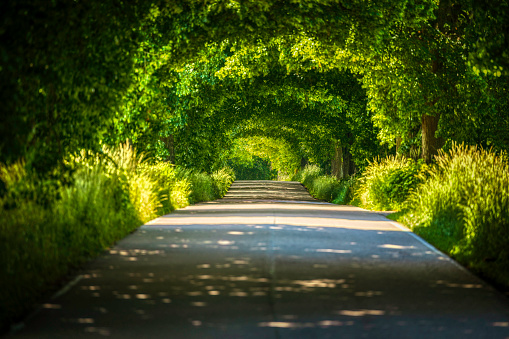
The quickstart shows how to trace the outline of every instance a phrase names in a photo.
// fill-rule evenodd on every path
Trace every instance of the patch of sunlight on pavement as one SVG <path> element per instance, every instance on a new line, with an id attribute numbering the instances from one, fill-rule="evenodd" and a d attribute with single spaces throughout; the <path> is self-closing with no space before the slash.
<path id="1" fill-rule="evenodd" d="M 447 287 L 454 288 L 477 289 L 483 288 L 484 287 L 480 284 L 464 284 L 452 283 L 442 280 L 438 280 L 437 282 L 436 280 L 436 285 L 443 285 Z"/>
<path id="2" fill-rule="evenodd" d="M 373 315 L 380 316 L 385 314 L 386 312 L 382 310 L 342 310 L 337 312 L 337 314 L 342 315 L 354 317 L 360 317 L 368 315 Z"/>
<path id="3" fill-rule="evenodd" d="M 492 325 L 495 327 L 509 327 L 509 322 L 494 322 Z"/>
<path id="4" fill-rule="evenodd" d="M 266 322 L 262 322 L 257 325 L 260 327 L 283 328 L 305 328 L 320 327 L 343 326 L 350 326 L 354 325 L 354 321 L 345 321 L 327 320 L 323 320 L 318 322 L 286 322 L 280 321 Z"/>
<path id="5" fill-rule="evenodd" d="M 170 218 L 168 217 L 162 217 L 152 220 L 146 227 L 161 226 L 201 225 L 282 225 L 289 226 L 339 228 L 348 229 L 369 230 L 384 231 L 401 232 L 401 230 L 396 228 L 388 222 L 383 220 L 355 220 L 338 218 L 312 217 L 304 217 L 260 216 L 202 216 L 176 215 Z M 281 226 L 270 228 L 276 230 L 282 230 L 285 228 Z M 229 233 L 235 235 L 242 235 L 240 233 Z"/>
<path id="6" fill-rule="evenodd" d="M 317 249 L 316 252 L 331 253 L 343 254 L 352 253 L 352 251 L 350 250 L 346 250 L 328 249 Z"/>
<path id="7" fill-rule="evenodd" d="M 317 287 L 330 288 L 334 288 L 338 285 L 336 284 L 341 284 L 345 283 L 345 279 L 334 280 L 328 279 L 314 279 L 312 280 L 296 280 L 291 282 L 291 283 L 304 286 L 305 287 Z"/>
<path id="8" fill-rule="evenodd" d="M 396 228 L 386 221 L 380 220 L 355 220 L 338 218 L 309 217 L 279 217 L 275 217 L 275 224 L 286 225 L 291 226 L 312 227 L 340 228 L 347 229 L 369 230 L 390 231 L 401 232 L 401 230 Z"/>
<path id="9" fill-rule="evenodd" d="M 379 248 L 396 249 L 414 249 L 417 247 L 413 246 L 405 246 L 390 244 L 386 244 L 378 246 Z"/>

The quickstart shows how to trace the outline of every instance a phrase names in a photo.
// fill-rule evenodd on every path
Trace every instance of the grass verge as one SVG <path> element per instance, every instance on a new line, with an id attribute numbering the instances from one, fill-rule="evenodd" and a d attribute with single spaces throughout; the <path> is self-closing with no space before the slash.
<path id="1" fill-rule="evenodd" d="M 440 250 L 450 256 L 464 266 L 507 293 L 509 289 L 509 161 L 506 153 L 497 153 L 473 146 L 454 145 L 448 152 L 440 152 L 434 165 L 430 166 L 411 160 L 392 157 L 374 160 L 359 176 L 340 181 L 324 176 L 319 168 L 315 166 L 307 167 L 294 178 L 304 184 L 312 195 L 320 199 L 340 204 L 349 204 L 373 210 L 394 210 L 399 211 L 388 216 L 393 220 L 400 222 Z"/>
<path id="2" fill-rule="evenodd" d="M 216 199 L 225 194 L 234 179 L 231 170 L 223 169 L 211 175 L 182 170 L 167 163 L 151 163 L 129 146 L 123 145 L 113 149 L 105 149 L 103 154 L 83 154 L 72 159 L 72 165 L 75 169 L 66 185 L 54 180 L 42 180 L 27 173 L 23 161 L 8 166 L 0 164 L 0 180 L 3 190 L 0 200 L 0 241 L 2 248 L 0 254 L 0 332 L 7 330 L 9 325 L 27 313 L 44 293 L 55 288 L 57 283 L 72 270 L 77 268 L 146 222 L 158 216 L 199 201 Z"/>

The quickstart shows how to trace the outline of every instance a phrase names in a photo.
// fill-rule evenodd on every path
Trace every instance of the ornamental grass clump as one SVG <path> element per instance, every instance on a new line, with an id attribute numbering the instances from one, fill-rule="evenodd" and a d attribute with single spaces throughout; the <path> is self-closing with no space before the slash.
<path id="1" fill-rule="evenodd" d="M 302 170 L 297 172 L 292 179 L 300 182 L 307 188 L 309 192 L 314 198 L 330 202 L 334 200 L 340 192 L 341 184 L 334 176 L 323 175 L 322 169 L 316 165 L 308 165 Z"/>
<path id="2" fill-rule="evenodd" d="M 229 167 L 225 167 L 212 173 L 211 177 L 213 181 L 214 189 L 214 196 L 217 198 L 224 196 L 235 179 L 235 172 Z"/>
<path id="3" fill-rule="evenodd" d="M 138 213 L 138 218 L 144 223 L 158 216 L 158 212 L 161 208 L 159 191 L 165 188 L 160 186 L 154 173 L 150 168 L 148 161 L 143 155 L 137 153 L 133 147 L 126 143 L 113 148 L 105 148 L 104 152 L 109 160 L 108 165 L 108 171 L 115 174 L 120 181 L 124 181 L 129 194 L 130 201 Z"/>
<path id="4" fill-rule="evenodd" d="M 335 177 L 329 176 L 321 176 L 314 179 L 311 186 L 309 190 L 315 198 L 329 202 L 333 201 L 337 196 L 339 194 L 341 186 L 339 181 Z"/>
<path id="5" fill-rule="evenodd" d="M 305 187 L 309 189 L 312 185 L 314 180 L 315 179 L 324 174 L 322 170 L 319 166 L 315 165 L 306 165 L 303 169 L 299 171 L 293 176 L 292 180 L 298 181 L 302 183 Z"/>
<path id="6" fill-rule="evenodd" d="M 361 207 L 374 210 L 398 210 L 402 208 L 409 195 L 425 178 L 425 174 L 427 170 L 427 166 L 420 161 L 417 162 L 412 159 L 394 156 L 390 156 L 382 159 L 376 159 L 369 164 L 364 171 L 359 179 L 358 187 L 356 188 L 355 197 Z"/>
<path id="7" fill-rule="evenodd" d="M 115 148 L 105 148 L 103 153 L 82 152 L 79 156 L 69 158 L 68 166 L 74 169 L 65 183 L 52 179 L 42 179 L 28 174 L 23 161 L 8 165 L 0 164 L 0 241 L 2 245 L 0 255 L 0 331 L 28 311 L 41 295 L 54 287 L 71 269 L 76 268 L 134 230 L 139 226 L 158 216 L 189 205 L 191 198 L 194 202 L 214 199 L 218 193 L 224 194 L 233 180 L 226 169 L 211 176 L 180 169 L 171 164 L 162 162 L 150 162 L 128 145 L 122 145 Z"/>
<path id="8" fill-rule="evenodd" d="M 440 249 L 466 265 L 499 283 L 509 285 L 509 166 L 506 153 L 498 153 L 473 146 L 454 145 L 449 152 L 441 152 L 436 158 L 436 166 L 429 177 L 415 192 L 409 199 L 405 212 L 399 219 Z"/>
<path id="9" fill-rule="evenodd" d="M 2 246 L 0 265 L 0 327 L 3 327 L 30 309 L 32 305 L 43 292 L 50 288 L 72 268 L 78 267 L 93 256 L 98 254 L 106 247 L 125 236 L 141 224 L 134 206 L 130 201 L 126 181 L 108 169 L 108 162 L 97 157 L 89 157 L 89 159 L 79 158 L 69 184 L 61 185 L 31 177 L 25 170 L 22 162 L 10 166 L 0 165 L 0 178 L 5 186 L 5 193 L 0 199 L 0 239 Z M 48 194 L 48 187 L 53 187 L 54 194 Z"/>

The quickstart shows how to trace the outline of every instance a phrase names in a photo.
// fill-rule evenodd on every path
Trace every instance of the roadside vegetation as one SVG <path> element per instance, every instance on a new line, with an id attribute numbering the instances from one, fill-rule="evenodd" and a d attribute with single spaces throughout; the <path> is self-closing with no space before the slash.
<path id="1" fill-rule="evenodd" d="M 509 151 L 509 48 L 509 0 L 493 1 L 402 0 L 341 2 L 328 0 L 262 1 L 153 0 L 116 2 L 112 1 L 33 0 L 0 2 L 0 272 L 0 328 L 18 316 L 37 295 L 67 272 L 146 221 L 180 207 L 221 196 L 235 175 L 241 179 L 299 179 L 317 198 L 375 209 L 398 210 L 401 220 L 425 237 L 435 238 L 438 247 L 484 272 L 506 269 L 502 238 L 507 238 L 506 156 L 499 152 Z M 455 142 L 494 150 L 450 148 Z"/>
<path id="2" fill-rule="evenodd" d="M 233 171 L 226 168 L 207 174 L 180 168 L 165 162 L 151 162 L 126 144 L 115 148 L 105 149 L 103 153 L 85 154 L 69 159 L 69 165 L 73 167 L 72 173 L 65 184 L 58 181 L 40 181 L 27 172 L 23 162 L 0 166 L 0 178 L 5 185 L 5 192 L 0 202 L 4 208 L 0 210 L 0 239 L 2 246 L 0 253 L 0 291 L 1 295 L 0 316 L 1 325 L 5 326 L 29 310 L 42 294 L 55 288 L 66 274 L 102 252 L 106 248 L 135 230 L 139 226 L 156 217 L 197 202 L 216 199 L 225 194 L 234 179 Z"/>
<path id="3" fill-rule="evenodd" d="M 397 212 L 388 217 L 404 224 L 439 249 L 473 271 L 497 285 L 509 289 L 509 165 L 507 153 L 487 150 L 475 146 L 453 145 L 449 151 L 440 151 L 432 165 L 402 157 L 391 156 L 370 162 L 363 172 L 347 179 L 339 180 L 323 174 L 318 166 L 307 166 L 292 178 L 301 182 L 315 198 L 339 204 L 349 204 L 373 210 Z"/>

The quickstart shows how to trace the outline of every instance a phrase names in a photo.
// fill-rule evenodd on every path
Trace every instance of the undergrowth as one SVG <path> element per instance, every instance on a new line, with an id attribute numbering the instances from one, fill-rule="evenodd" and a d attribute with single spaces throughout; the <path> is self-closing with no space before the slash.
<path id="1" fill-rule="evenodd" d="M 293 178 L 306 186 L 311 194 L 317 198 L 340 204 L 349 204 L 376 210 L 398 210 L 390 218 L 403 223 L 443 252 L 448 254 L 473 271 L 509 291 L 509 165 L 507 153 L 498 153 L 473 146 L 454 145 L 448 152 L 441 151 L 431 166 L 409 159 L 392 157 L 374 160 L 360 175 L 339 181 L 326 175 L 316 166 L 308 166 Z"/>
<path id="2" fill-rule="evenodd" d="M 78 267 L 88 260 L 151 219 L 196 202 L 215 199 L 225 194 L 234 178 L 232 171 L 228 169 L 219 170 L 211 175 L 184 170 L 167 163 L 152 163 L 126 144 L 116 148 L 106 149 L 100 154 L 83 154 L 70 160 L 70 165 L 75 168 L 66 184 L 53 180 L 42 180 L 28 173 L 22 161 L 8 166 L 0 164 L 0 181 L 2 188 L 0 199 L 0 241 L 2 248 L 0 256 L 0 331 L 27 312 L 42 294 L 49 290 L 72 269 Z"/>
<path id="3" fill-rule="evenodd" d="M 410 198 L 405 208 L 397 219 L 444 252 L 450 255 L 463 264 L 498 284 L 509 287 L 509 166 L 506 154 L 499 154 L 479 148 L 455 145 L 448 153 L 442 152 L 436 158 L 436 165 L 427 180 L 422 183 Z"/>
<path id="4" fill-rule="evenodd" d="M 382 159 L 376 159 L 369 163 L 359 179 L 359 183 L 355 191 L 355 197 L 360 207 L 375 210 L 400 210 L 412 191 L 425 179 L 428 168 L 423 162 L 401 157 L 390 156 Z"/>
<path id="5" fill-rule="evenodd" d="M 305 168 L 295 174 L 292 178 L 292 180 L 301 182 L 308 190 L 309 192 L 314 198 L 330 202 L 338 198 L 341 194 L 346 197 L 348 189 L 347 182 L 340 181 L 333 176 L 325 175 L 318 165 L 307 165 Z"/>

